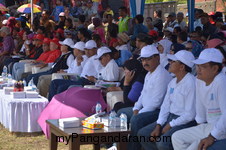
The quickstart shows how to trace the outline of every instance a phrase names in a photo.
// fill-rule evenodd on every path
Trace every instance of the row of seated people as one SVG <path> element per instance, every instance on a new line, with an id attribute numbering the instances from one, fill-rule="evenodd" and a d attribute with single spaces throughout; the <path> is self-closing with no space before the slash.
<path id="1" fill-rule="evenodd" d="M 127 70 L 124 83 L 125 86 L 123 90 L 125 96 L 127 95 L 123 102 L 116 103 L 113 109 L 116 110 L 118 115 L 124 113 L 128 116 L 128 121 L 131 125 L 131 137 L 128 146 L 128 150 L 138 150 L 142 148 L 146 150 L 197 150 L 205 149 L 212 150 L 216 149 L 223 150 L 226 143 L 226 130 L 225 126 L 226 120 L 225 112 L 226 104 L 225 98 L 226 78 L 225 74 L 222 70 L 222 64 L 225 59 L 221 52 L 217 49 L 213 48 L 204 49 L 197 60 L 190 51 L 182 50 L 173 55 L 168 54 L 167 57 L 170 63 L 168 72 L 160 63 L 160 55 L 155 46 L 150 45 L 142 48 L 140 58 L 144 69 L 148 72 L 145 77 L 140 95 L 134 102 L 135 94 L 132 98 L 127 89 L 128 82 L 135 73 L 133 70 Z M 196 77 L 191 73 L 196 63 Z M 137 86 L 130 86 L 132 92 L 134 87 L 141 87 L 136 85 Z"/>
<path id="2" fill-rule="evenodd" d="M 223 91 L 225 87 L 225 74 L 221 73 L 223 56 L 218 49 L 207 49 L 202 52 L 200 56 L 200 60 L 196 63 L 198 67 L 196 82 L 194 77 L 190 72 L 192 73 L 194 57 L 191 52 L 184 50 L 179 51 L 174 55 L 169 55 L 163 59 L 170 58 L 169 72 L 165 69 L 167 65 L 162 64 L 161 50 L 165 51 L 165 46 L 156 46 L 144 44 L 140 54 L 142 65 L 135 59 L 127 60 L 124 66 L 125 72 L 123 88 L 125 96 L 124 103 L 117 103 L 114 108 L 119 114 L 122 112 L 126 113 L 131 123 L 132 136 L 148 136 L 172 135 L 175 131 L 190 127 L 195 125 L 194 118 L 200 124 L 206 122 L 211 123 L 204 126 L 199 127 L 208 131 L 200 135 L 199 140 L 205 137 L 206 133 L 211 133 L 208 137 L 208 140 L 220 140 L 224 139 L 225 131 L 222 127 L 225 120 L 223 119 L 225 105 L 221 98 L 225 96 Z M 81 42 L 74 44 L 71 39 L 66 39 L 59 43 L 62 54 L 55 61 L 52 66 L 46 71 L 34 74 L 28 74 L 26 78 L 27 84 L 31 78 L 38 87 L 43 95 L 49 93 L 49 101 L 56 94 L 62 92 L 72 85 L 81 86 L 94 84 L 100 76 L 107 81 L 120 81 L 120 76 L 118 64 L 113 59 L 112 50 L 107 47 L 100 47 L 97 51 L 97 46 L 95 41 L 91 40 L 85 43 Z M 141 143 L 144 149 L 150 149 L 150 147 L 161 147 L 167 146 L 172 148 L 172 142 L 160 142 L 156 143 L 150 142 L 140 142 L 142 143 L 131 142 L 129 145 L 130 149 L 139 149 Z M 68 68 L 67 73 L 73 72 L 81 77 L 75 81 L 67 80 L 52 80 L 52 74 Z M 181 148 L 186 140 L 186 137 L 182 138 L 182 132 L 178 139 L 179 132 L 173 136 L 173 144 Z M 43 40 L 43 48 L 50 43 L 54 43 L 53 40 Z M 193 140 L 190 144 L 197 147 L 197 141 Z M 222 137 L 219 134 L 219 130 L 224 131 Z M 204 100 L 216 100 L 210 103 Z M 172 73 L 177 77 L 172 80 Z M 206 140 L 203 140 L 202 146 L 205 145 Z M 217 123 L 216 128 L 211 122 Z M 195 104 L 199 111 L 195 111 Z M 212 115 L 212 118 L 208 118 L 208 115 Z M 107 90 L 111 91 L 111 87 Z M 41 41 L 41 38 L 36 41 Z M 130 94 L 136 94 L 131 96 Z"/>

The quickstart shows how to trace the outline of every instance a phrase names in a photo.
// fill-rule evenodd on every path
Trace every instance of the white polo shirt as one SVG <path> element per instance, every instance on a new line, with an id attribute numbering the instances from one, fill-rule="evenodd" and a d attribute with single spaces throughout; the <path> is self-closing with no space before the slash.
<path id="1" fill-rule="evenodd" d="M 72 61 L 67 71 L 67 73 L 71 73 L 79 75 L 82 73 L 82 70 L 87 61 L 88 57 L 86 55 L 82 55 L 83 59 L 83 61 L 82 61 L 80 66 L 77 65 L 77 58 L 74 59 L 74 61 Z"/>
<path id="2" fill-rule="evenodd" d="M 177 78 L 172 79 L 169 84 L 167 89 L 167 93 L 164 99 L 163 103 L 161 107 L 159 116 L 157 122 L 157 124 L 164 125 L 164 124 L 167 120 L 169 113 L 170 113 L 180 116 L 176 119 L 173 119 L 170 123 L 171 128 L 172 127 L 182 125 L 187 123 L 195 119 L 195 78 L 191 73 L 187 73 L 182 80 L 178 83 L 177 82 Z"/>
<path id="3" fill-rule="evenodd" d="M 161 105 L 163 101 L 167 88 L 168 83 L 169 83 L 172 78 L 172 77 L 167 70 L 165 70 L 160 64 L 155 70 L 155 71 L 151 73 L 149 72 L 146 74 L 143 89 L 140 96 L 138 100 L 135 104 L 133 108 L 133 110 L 139 110 L 139 113 L 147 112 L 149 111 L 153 111 L 159 108 L 160 108 Z"/>
<path id="4" fill-rule="evenodd" d="M 112 59 L 111 59 L 106 66 L 102 68 L 98 74 L 98 75 L 101 74 L 101 75 L 103 79 L 103 80 L 110 81 L 118 81 L 119 79 L 119 68 L 116 62 Z"/>
<path id="5" fill-rule="evenodd" d="M 223 73 L 226 75 L 226 67 L 223 67 L 222 72 Z"/>
<path id="6" fill-rule="evenodd" d="M 97 56 L 98 55 L 94 55 L 87 59 L 86 63 L 83 68 L 81 75 L 81 77 L 86 78 L 86 74 L 88 76 L 94 76 L 96 79 L 98 76 L 98 72 L 102 69 L 102 65 L 100 64 L 99 60 L 95 59 Z"/>
<path id="7" fill-rule="evenodd" d="M 208 123 L 213 124 L 213 128 L 211 132 L 211 136 L 212 135 L 217 139 L 225 139 L 226 137 L 226 129 L 225 125 L 226 121 L 226 77 L 223 73 L 219 73 L 214 79 L 210 85 L 206 86 L 206 83 L 198 79 L 196 81 L 196 116 L 195 118 L 198 124 L 204 123 Z"/>

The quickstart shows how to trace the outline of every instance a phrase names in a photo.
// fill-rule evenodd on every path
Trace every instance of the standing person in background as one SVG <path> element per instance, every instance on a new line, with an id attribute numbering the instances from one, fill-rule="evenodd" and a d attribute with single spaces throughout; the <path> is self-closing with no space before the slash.
<path id="1" fill-rule="evenodd" d="M 153 26 L 157 28 L 159 32 L 162 31 L 163 27 L 163 22 L 161 18 L 162 16 L 162 11 L 161 10 L 157 10 L 155 11 L 154 12 L 154 18 L 153 23 L 152 21 Z"/>
<path id="2" fill-rule="evenodd" d="M 119 29 L 119 33 L 123 32 L 127 32 L 129 29 L 129 22 L 131 18 L 127 15 L 127 8 L 125 7 L 120 7 L 119 10 L 119 16 L 121 17 L 118 23 Z"/>

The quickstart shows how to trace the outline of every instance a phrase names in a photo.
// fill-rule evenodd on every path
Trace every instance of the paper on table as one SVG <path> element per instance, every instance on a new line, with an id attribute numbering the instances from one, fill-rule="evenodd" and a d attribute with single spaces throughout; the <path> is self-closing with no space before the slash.
<path id="1" fill-rule="evenodd" d="M 120 82 L 107 82 L 103 81 L 99 81 L 95 83 L 95 86 L 104 88 L 113 87 L 118 87 L 120 84 Z"/>

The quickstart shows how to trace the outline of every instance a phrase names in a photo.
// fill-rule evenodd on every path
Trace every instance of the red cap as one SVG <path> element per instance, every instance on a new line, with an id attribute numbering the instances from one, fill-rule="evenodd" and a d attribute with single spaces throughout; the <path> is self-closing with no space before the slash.
<path id="1" fill-rule="evenodd" d="M 41 34 L 37 34 L 34 38 L 35 39 L 42 40 L 43 41 L 45 37 L 43 37 L 45 36 Z"/>
<path id="2" fill-rule="evenodd" d="M 64 34 L 64 30 L 60 28 L 59 27 L 56 31 L 56 33 Z"/>
<path id="3" fill-rule="evenodd" d="M 154 37 L 158 36 L 158 35 L 157 31 L 153 30 L 152 29 L 149 33 L 149 35 Z"/>
<path id="4" fill-rule="evenodd" d="M 216 14 L 213 12 L 209 12 L 208 15 L 211 16 Z"/>
<path id="5" fill-rule="evenodd" d="M 60 46 L 59 41 L 59 39 L 58 38 L 54 38 L 49 42 L 52 42 L 59 46 Z"/>
<path id="6" fill-rule="evenodd" d="M 43 43 L 44 44 L 48 44 L 49 46 L 51 39 L 47 38 L 44 38 Z"/>

